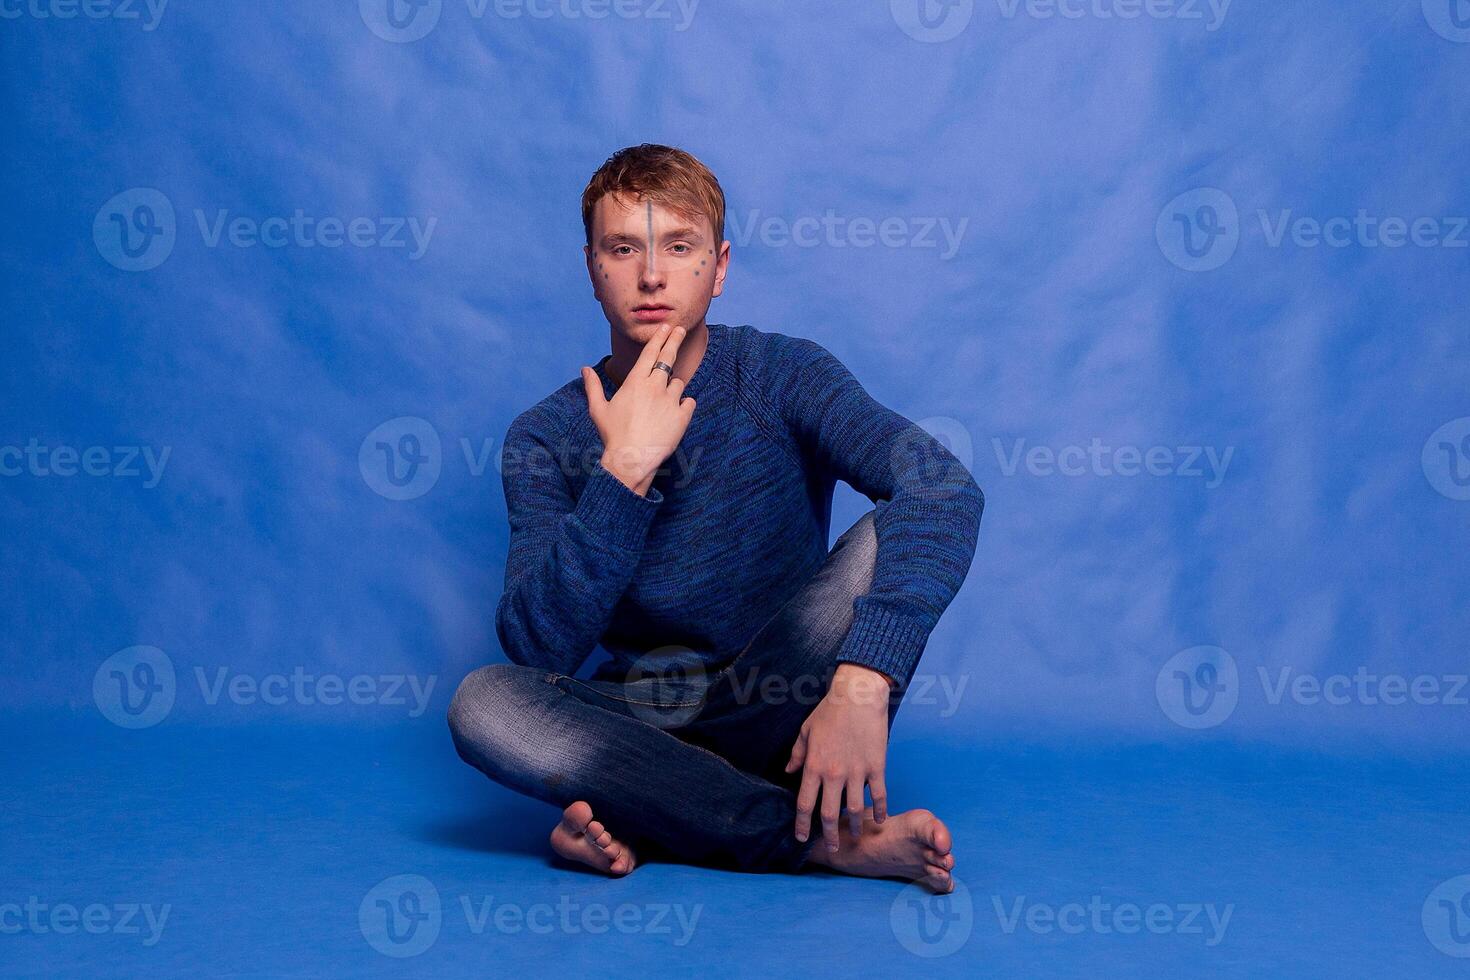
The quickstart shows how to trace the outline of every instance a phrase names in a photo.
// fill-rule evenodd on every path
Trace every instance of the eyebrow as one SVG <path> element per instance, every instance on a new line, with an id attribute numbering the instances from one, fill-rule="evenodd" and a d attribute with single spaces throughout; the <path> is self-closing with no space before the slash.
<path id="1" fill-rule="evenodd" d="M 646 236 L 633 235 L 620 233 L 609 233 L 603 236 L 600 241 L 603 247 L 611 247 L 615 245 L 625 243 L 637 245 L 643 244 Z M 663 240 L 678 239 L 689 239 L 699 243 L 703 243 L 703 237 L 696 228 L 689 227 L 681 227 L 672 229 L 664 233 Z"/>

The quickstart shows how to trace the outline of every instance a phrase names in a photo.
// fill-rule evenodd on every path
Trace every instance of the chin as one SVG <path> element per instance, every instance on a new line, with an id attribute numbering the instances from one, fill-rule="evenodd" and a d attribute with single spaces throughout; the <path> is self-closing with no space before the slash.
<path id="1" fill-rule="evenodd" d="M 625 324 L 622 331 L 626 336 L 633 340 L 644 343 L 653 338 L 660 328 L 666 324 L 678 325 L 678 319 L 670 317 L 661 322 L 646 323 L 634 321 Z"/>

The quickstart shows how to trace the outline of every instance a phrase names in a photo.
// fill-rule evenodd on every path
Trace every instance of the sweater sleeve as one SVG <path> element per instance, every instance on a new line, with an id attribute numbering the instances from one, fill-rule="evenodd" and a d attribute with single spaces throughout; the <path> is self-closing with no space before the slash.
<path id="1" fill-rule="evenodd" d="M 877 550 L 875 573 L 869 591 L 854 601 L 854 619 L 837 659 L 867 666 L 888 675 L 901 688 L 907 687 L 933 628 L 961 586 L 974 556 L 985 496 L 963 463 L 927 431 L 873 399 L 843 364 L 822 346 L 807 339 L 785 337 L 771 360 L 773 388 L 781 416 L 809 464 L 825 469 L 874 501 Z"/>
<path id="2" fill-rule="evenodd" d="M 596 461 L 580 495 L 574 497 L 555 448 L 522 419 L 517 419 L 508 431 L 502 451 L 502 479 L 510 528 L 510 537 L 504 589 L 496 611 L 496 631 L 508 660 L 571 676 L 582 665 L 602 635 L 639 562 L 649 526 L 664 497 L 652 486 L 644 497 L 629 488 Z"/>

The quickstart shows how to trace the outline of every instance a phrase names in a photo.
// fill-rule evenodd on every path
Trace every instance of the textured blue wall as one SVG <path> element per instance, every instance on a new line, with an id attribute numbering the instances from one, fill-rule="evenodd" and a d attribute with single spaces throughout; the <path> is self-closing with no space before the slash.
<path id="1" fill-rule="evenodd" d="M 175 686 L 166 717 L 231 723 L 292 715 L 377 721 L 413 714 L 413 694 L 396 706 L 381 675 L 409 675 L 437 715 L 462 674 L 500 656 L 491 625 L 507 538 L 496 457 L 510 418 L 607 351 L 607 327 L 584 279 L 578 197 L 591 172 L 617 147 L 645 141 L 682 145 L 711 165 L 727 189 L 734 268 L 709 318 L 815 338 L 841 357 L 877 398 L 945 438 L 967 461 L 989 499 L 975 566 L 920 665 L 935 687 L 900 723 L 956 740 L 981 729 L 1338 744 L 1440 744 L 1467 731 L 1470 615 L 1470 331 L 1466 322 L 1470 12 L 1460 0 L 1286 4 L 1265 0 L 861 3 L 432 0 L 389 20 L 385 2 L 101 5 L 81 11 L 52 0 L 0 0 L 8 193 L 0 196 L 4 313 L 0 590 L 6 710 L 97 712 L 116 678 Z M 374 446 L 416 433 L 424 467 L 405 489 L 391 484 Z M 361 704 L 322 705 L 321 678 L 362 676 Z M 271 705 L 249 692 L 273 674 L 311 676 Z M 834 534 L 866 503 L 844 490 Z"/>

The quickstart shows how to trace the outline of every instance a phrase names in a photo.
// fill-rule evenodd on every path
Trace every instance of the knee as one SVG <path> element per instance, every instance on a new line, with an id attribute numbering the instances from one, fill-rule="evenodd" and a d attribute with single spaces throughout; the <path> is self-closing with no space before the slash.
<path id="1" fill-rule="evenodd" d="M 834 547 L 839 546 L 844 554 L 843 559 L 845 565 L 852 570 L 852 575 L 868 580 L 861 586 L 865 592 L 876 566 L 878 547 L 878 540 L 875 521 L 877 512 L 875 508 L 867 511 L 840 536 Z"/>
<path id="2" fill-rule="evenodd" d="M 448 726 L 459 754 L 468 761 L 468 753 L 472 747 L 482 747 L 494 738 L 493 726 L 506 715 L 510 692 L 519 681 L 519 668 L 510 664 L 493 664 L 478 668 L 465 677 L 458 687 L 450 703 L 447 713 Z"/>

